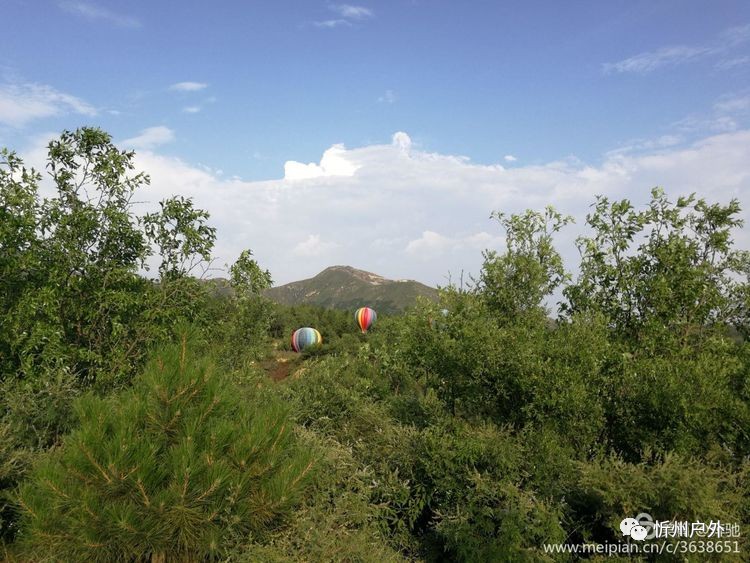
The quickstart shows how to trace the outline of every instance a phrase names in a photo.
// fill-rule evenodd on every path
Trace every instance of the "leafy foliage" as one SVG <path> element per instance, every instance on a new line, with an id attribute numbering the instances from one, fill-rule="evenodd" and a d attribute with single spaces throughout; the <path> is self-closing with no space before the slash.
<path id="1" fill-rule="evenodd" d="M 654 188 L 649 208 L 637 212 L 628 200 L 610 203 L 606 197 L 599 197 L 587 221 L 594 231 L 594 237 L 580 237 L 578 244 L 582 255 L 581 274 L 577 282 L 566 289 L 569 311 L 596 309 L 605 314 L 616 335 L 637 340 L 640 346 L 658 345 L 675 335 L 684 343 L 705 334 L 711 327 L 733 322 L 738 329 L 745 331 L 747 318 L 747 279 L 750 253 L 732 249 L 731 230 L 741 226 L 739 202 L 735 199 L 725 206 L 695 199 L 694 195 L 679 198 L 673 205 L 660 188 Z"/>
<path id="2" fill-rule="evenodd" d="M 204 224 L 208 214 L 194 208 L 190 200 L 178 197 L 161 202 L 161 211 L 139 218 L 134 211 L 132 199 L 136 191 L 150 182 L 144 173 L 133 173 L 133 153 L 116 149 L 107 133 L 90 127 L 66 132 L 49 144 L 48 169 L 57 196 L 41 200 L 39 193 L 40 174 L 27 170 L 17 156 L 4 150 L 0 164 L 0 281 L 1 312 L 0 339 L 0 379 L 10 372 L 30 377 L 48 370 L 67 370 L 86 384 L 104 378 L 117 382 L 128 379 L 141 364 L 150 341 L 165 334 L 187 302 L 178 297 L 185 284 L 176 289 L 167 283 L 187 273 L 183 261 L 207 260 L 215 237 L 214 230 Z M 157 287 L 137 274 L 151 253 L 151 241 L 156 243 L 162 256 L 162 281 Z"/>
<path id="3" fill-rule="evenodd" d="M 252 250 L 246 249 L 240 255 L 238 259 L 230 268 L 230 282 L 233 289 L 242 297 L 247 297 L 253 295 L 259 295 L 265 290 L 271 287 L 273 282 L 269 270 L 262 270 L 257 261 L 251 258 L 252 254 Z"/>
<path id="4" fill-rule="evenodd" d="M 486 251 L 478 286 L 482 297 L 492 312 L 507 320 L 516 320 L 521 313 L 539 311 L 542 307 L 542 301 L 567 279 L 561 256 L 553 246 L 553 235 L 574 220 L 569 216 L 563 216 L 549 205 L 542 214 L 528 209 L 524 214 L 507 216 L 499 212 L 492 214 L 506 231 L 507 252 L 500 256 L 495 251 Z"/>

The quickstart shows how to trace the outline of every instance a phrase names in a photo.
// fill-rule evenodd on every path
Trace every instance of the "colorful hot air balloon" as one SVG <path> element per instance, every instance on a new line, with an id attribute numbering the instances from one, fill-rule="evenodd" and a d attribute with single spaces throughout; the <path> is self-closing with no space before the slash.
<path id="1" fill-rule="evenodd" d="M 377 313 L 371 308 L 367 307 L 363 307 L 358 309 L 355 313 L 355 319 L 362 333 L 366 333 L 369 328 L 374 324 L 377 318 Z"/>
<path id="2" fill-rule="evenodd" d="M 292 336 L 291 343 L 295 352 L 299 352 L 311 345 L 322 344 L 322 337 L 319 331 L 313 328 L 308 327 L 304 327 L 295 331 Z"/>

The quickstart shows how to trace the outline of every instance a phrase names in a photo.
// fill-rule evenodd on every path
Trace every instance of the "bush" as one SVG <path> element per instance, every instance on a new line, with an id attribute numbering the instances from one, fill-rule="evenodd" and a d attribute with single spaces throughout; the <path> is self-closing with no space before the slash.
<path id="1" fill-rule="evenodd" d="M 10 540 L 16 532 L 17 507 L 11 501 L 9 493 L 15 489 L 34 461 L 42 451 L 57 444 L 62 436 L 69 431 L 74 422 L 73 402 L 79 391 L 74 378 L 65 372 L 57 372 L 29 380 L 7 379 L 0 384 L 0 540 Z"/>
<path id="2" fill-rule="evenodd" d="M 163 561 L 165 557 L 198 560 L 218 557 L 230 546 L 252 534 L 261 536 L 276 527 L 299 497 L 314 464 L 313 454 L 298 444 L 283 406 L 260 389 L 255 396 L 243 397 L 227 378 L 213 370 L 210 360 L 188 352 L 185 339 L 181 346 L 166 347 L 152 360 L 129 392 L 103 399 L 88 395 L 78 401 L 76 407 L 81 426 L 65 439 L 63 446 L 36 465 L 28 481 L 22 486 L 16 502 L 23 512 L 19 539 L 26 555 L 37 560 L 46 557 L 74 561 L 126 561 L 150 558 Z"/>
<path id="3" fill-rule="evenodd" d="M 686 455 L 706 455 L 713 449 L 722 449 L 726 458 L 738 462 L 750 453 L 747 429 L 750 425 L 750 404 L 747 399 L 748 377 L 746 360 L 741 355 L 742 349 L 730 341 L 720 338 L 711 338 L 698 350 L 667 351 L 658 355 L 639 353 L 624 353 L 607 368 L 606 414 L 608 421 L 609 446 L 630 461 L 639 461 L 644 450 L 676 451 Z"/>
<path id="4" fill-rule="evenodd" d="M 466 562 L 480 562 L 505 560 L 537 562 L 553 559 L 545 557 L 541 546 L 545 543 L 551 544 L 564 542 L 566 535 L 560 524 L 560 513 L 558 508 L 538 499 L 531 493 L 508 483 L 499 482 L 478 473 L 473 476 L 471 487 L 466 491 L 464 500 L 448 509 L 437 526 L 437 530 L 445 541 L 446 551 L 452 555 L 451 559 Z"/>
<path id="5" fill-rule="evenodd" d="M 288 527 L 278 532 L 266 543 L 254 542 L 237 548 L 237 561 L 276 563 L 320 561 L 325 562 L 368 563 L 396 563 L 410 560 L 388 545 L 387 537 L 379 525 L 384 507 L 371 502 L 371 493 L 375 476 L 372 469 L 360 464 L 349 449 L 332 440 L 319 437 L 307 431 L 306 437 L 317 445 L 316 449 L 322 453 L 316 479 L 306 491 L 305 497 L 295 512 L 295 517 Z"/>
<path id="6" fill-rule="evenodd" d="M 742 523 L 743 512 L 740 475 L 721 465 L 714 465 L 672 453 L 653 457 L 647 462 L 632 464 L 613 456 L 579 464 L 577 481 L 566 496 L 571 510 L 571 528 L 576 532 L 571 538 L 586 541 L 613 542 L 621 538 L 619 524 L 624 517 L 633 517 L 642 512 L 649 513 L 655 520 L 668 521 L 706 522 L 720 520 L 724 523 Z"/>

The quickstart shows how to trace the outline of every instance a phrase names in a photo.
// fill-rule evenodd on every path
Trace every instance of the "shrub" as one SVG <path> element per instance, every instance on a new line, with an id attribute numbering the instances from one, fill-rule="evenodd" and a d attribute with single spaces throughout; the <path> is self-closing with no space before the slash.
<path id="1" fill-rule="evenodd" d="M 313 463 L 312 454 L 299 446 L 282 405 L 259 389 L 255 396 L 243 397 L 227 378 L 213 370 L 210 360 L 188 353 L 185 339 L 181 346 L 166 347 L 152 360 L 129 392 L 103 399 L 88 395 L 78 401 L 76 407 L 81 423 L 59 449 L 35 466 L 29 480 L 22 486 L 17 501 L 22 511 L 20 543 L 30 558 L 41 559 L 46 557 L 74 561 L 125 561 L 148 559 L 164 561 L 164 557 L 200 560 L 219 557 L 228 547 L 250 534 L 261 535 L 274 528 L 288 512 L 308 480 Z"/>
<path id="2" fill-rule="evenodd" d="M 74 422 L 72 404 L 79 391 L 74 378 L 65 372 L 57 372 L 29 380 L 20 380 L 8 378 L 0 384 L 0 540 L 7 540 L 12 538 L 16 530 L 17 507 L 10 500 L 9 493 L 15 489 L 40 452 L 58 443 L 62 435 L 69 431 Z"/>
<path id="3" fill-rule="evenodd" d="M 566 535 L 560 524 L 560 514 L 558 508 L 538 499 L 531 493 L 508 483 L 500 482 L 477 473 L 472 478 L 471 487 L 466 490 L 464 500 L 447 510 L 437 528 L 444 540 L 447 553 L 452 555 L 451 559 L 465 562 L 508 561 L 544 561 L 553 559 L 543 556 L 542 543 L 563 543 Z"/>
<path id="4" fill-rule="evenodd" d="M 722 449 L 729 459 L 740 460 L 750 453 L 746 428 L 750 427 L 750 404 L 747 399 L 747 367 L 737 349 L 737 345 L 721 338 L 709 338 L 698 351 L 685 350 L 657 355 L 645 354 L 621 354 L 621 358 L 607 368 L 606 412 L 610 446 L 631 461 L 638 461 L 643 451 L 647 449 L 676 451 L 688 455 L 706 454 L 712 449 Z"/>
<path id="5" fill-rule="evenodd" d="M 642 512 L 649 513 L 655 520 L 698 521 L 720 520 L 724 523 L 742 523 L 741 476 L 720 465 L 713 465 L 673 453 L 668 453 L 638 464 L 628 463 L 618 457 L 612 456 L 578 464 L 578 477 L 567 496 L 572 518 L 571 527 L 576 532 L 572 537 L 589 541 L 617 541 L 620 537 L 619 524 L 624 517 L 633 517 Z"/>
<path id="6" fill-rule="evenodd" d="M 306 491 L 305 497 L 295 512 L 295 517 L 290 525 L 277 533 L 266 543 L 255 542 L 238 547 L 236 557 L 237 561 L 275 563 L 319 561 L 323 562 L 372 563 L 396 563 L 410 560 L 388 545 L 387 537 L 378 524 L 382 517 L 383 507 L 370 501 L 375 476 L 372 469 L 358 462 L 351 450 L 330 439 L 318 437 L 313 433 L 305 431 L 306 438 L 317 445 L 317 450 L 321 452 L 316 479 Z"/>

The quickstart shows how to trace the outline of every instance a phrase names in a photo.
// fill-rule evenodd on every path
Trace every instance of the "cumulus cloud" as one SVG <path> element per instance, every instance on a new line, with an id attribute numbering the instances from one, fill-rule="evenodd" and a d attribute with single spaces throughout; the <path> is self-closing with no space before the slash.
<path id="1" fill-rule="evenodd" d="M 198 82 L 190 81 L 185 81 L 170 85 L 169 89 L 175 91 L 188 92 L 199 91 L 204 89 L 208 87 L 207 83 Z"/>
<path id="2" fill-rule="evenodd" d="M 186 113 L 196 113 L 200 112 L 202 108 L 199 106 L 187 106 L 183 108 L 183 112 Z"/>
<path id="3" fill-rule="evenodd" d="M 509 154 L 504 156 L 504 160 L 507 162 L 516 162 L 517 160 L 518 159 L 514 156 Z"/>
<path id="4" fill-rule="evenodd" d="M 138 136 L 123 140 L 120 144 L 128 148 L 143 149 L 151 149 L 170 142 L 174 140 L 174 132 L 169 128 L 165 126 L 154 126 L 142 130 Z"/>
<path id="5" fill-rule="evenodd" d="M 287 161 L 284 166 L 284 178 L 287 180 L 300 180 L 330 176 L 353 176 L 356 171 L 358 166 L 347 158 L 347 152 L 345 148 L 342 144 L 337 144 L 325 151 L 319 164 L 311 163 L 305 164 L 294 161 Z"/>
<path id="6" fill-rule="evenodd" d="M 398 148 L 403 152 L 407 152 L 411 149 L 412 141 L 410 137 L 407 133 L 399 131 L 395 133 L 392 137 L 392 145 Z"/>
<path id="7" fill-rule="evenodd" d="M 309 277 L 332 264 L 350 264 L 394 279 L 411 278 L 431 284 L 444 284 L 450 272 L 456 280 L 461 272 L 477 274 L 481 265 L 483 248 L 503 250 L 503 234 L 489 213 L 494 210 L 512 213 L 553 204 L 562 212 L 575 216 L 578 223 L 562 230 L 556 240 L 568 267 L 575 268 L 578 258 L 574 238 L 585 231 L 585 217 L 596 194 L 629 199 L 637 206 L 646 205 L 651 187 L 661 184 L 672 197 L 693 192 L 712 201 L 726 202 L 733 197 L 750 206 L 750 170 L 746 164 L 750 149 L 750 129 L 708 136 L 690 144 L 632 153 L 606 154 L 600 163 L 590 164 L 574 159 L 505 168 L 499 165 L 480 165 L 460 156 L 428 152 L 414 146 L 406 132 L 396 133 L 390 142 L 348 149 L 337 144 L 326 151 L 315 169 L 318 173 L 266 181 L 244 181 L 220 176 L 217 172 L 145 149 L 136 153 L 136 167 L 150 174 L 152 185 L 137 196 L 144 209 L 175 193 L 194 198 L 196 205 L 209 211 L 218 236 L 215 254 L 218 264 L 231 263 L 243 249 L 250 247 L 261 264 L 271 270 L 278 284 Z M 739 246 L 750 249 L 750 233 L 740 232 L 735 237 Z M 345 173 L 335 175 L 336 166 L 335 161 L 345 167 Z"/>
<path id="8" fill-rule="evenodd" d="M 443 253 L 448 247 L 455 246 L 455 241 L 450 238 L 433 231 L 428 231 L 423 232 L 419 238 L 411 241 L 406 246 L 405 251 L 410 254 L 422 254 L 426 252 L 433 253 Z"/>
<path id="9" fill-rule="evenodd" d="M 16 127 L 20 127 L 33 120 L 71 113 L 88 116 L 93 116 L 97 114 L 97 110 L 92 106 L 78 97 L 58 91 L 51 86 L 31 83 L 7 83 L 0 86 L 0 123 Z"/>

